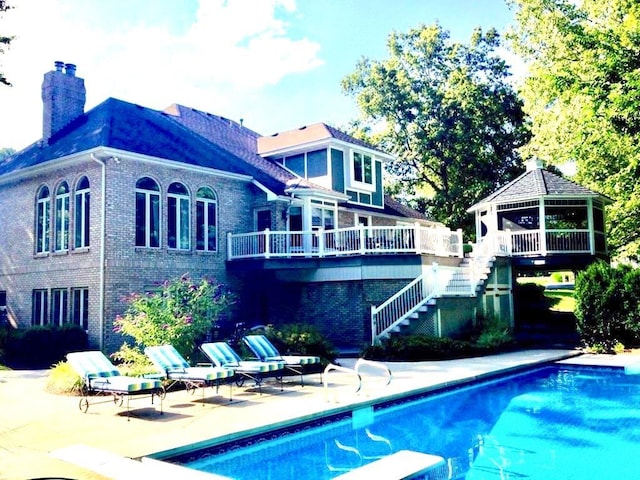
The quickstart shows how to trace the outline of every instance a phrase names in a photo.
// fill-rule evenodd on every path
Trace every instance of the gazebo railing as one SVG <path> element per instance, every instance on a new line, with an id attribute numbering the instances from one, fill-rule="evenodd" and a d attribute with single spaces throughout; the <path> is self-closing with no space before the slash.
<path id="1" fill-rule="evenodd" d="M 543 233 L 541 230 L 501 231 L 483 238 L 482 247 L 488 253 L 492 252 L 496 255 L 514 256 L 541 255 L 565 253 L 596 253 L 592 244 L 589 230 L 570 230 L 548 230 Z"/>

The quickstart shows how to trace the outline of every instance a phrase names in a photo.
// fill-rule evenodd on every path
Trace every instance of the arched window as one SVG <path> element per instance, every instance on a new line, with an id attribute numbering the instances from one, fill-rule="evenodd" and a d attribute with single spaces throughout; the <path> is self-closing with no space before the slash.
<path id="1" fill-rule="evenodd" d="M 152 179 L 148 177 L 143 177 L 136 182 L 136 228 L 135 245 L 142 247 L 152 247 L 156 248 L 160 246 L 160 190 L 158 184 Z"/>
<path id="2" fill-rule="evenodd" d="M 190 202 L 188 190 L 182 183 L 172 183 L 168 189 L 168 223 L 167 236 L 168 248 L 182 250 L 190 250 Z"/>
<path id="3" fill-rule="evenodd" d="M 56 190 L 55 201 L 55 213 L 54 221 L 55 225 L 54 238 L 54 251 L 58 252 L 63 251 L 67 251 L 69 247 L 69 229 L 70 221 L 69 217 L 70 199 L 70 191 L 67 182 L 62 182 Z"/>
<path id="4" fill-rule="evenodd" d="M 38 192 L 37 196 L 36 213 L 36 224 L 35 247 L 36 254 L 47 253 L 49 250 L 49 240 L 50 218 L 50 209 L 51 201 L 49 188 L 46 186 L 42 186 Z"/>
<path id="5" fill-rule="evenodd" d="M 75 237 L 74 244 L 74 248 L 79 249 L 89 247 L 90 243 L 90 185 L 87 177 L 83 176 L 76 184 L 75 192 L 74 215 L 75 213 L 74 228 Z"/>
<path id="6" fill-rule="evenodd" d="M 197 192 L 197 203 L 196 207 L 197 223 L 197 250 L 202 251 L 217 251 L 217 199 L 213 189 L 206 187 L 202 187 Z"/>

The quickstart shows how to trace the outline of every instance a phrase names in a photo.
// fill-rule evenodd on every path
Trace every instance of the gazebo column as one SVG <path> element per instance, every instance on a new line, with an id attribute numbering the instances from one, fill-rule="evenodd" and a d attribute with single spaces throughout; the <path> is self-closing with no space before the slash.
<path id="1" fill-rule="evenodd" d="M 539 202 L 539 218 L 540 252 L 542 256 L 547 256 L 546 231 L 546 225 L 545 204 L 545 200 L 543 196 Z"/>
<path id="2" fill-rule="evenodd" d="M 593 199 L 588 197 L 587 202 L 587 213 L 589 236 L 589 240 L 590 254 L 595 256 L 595 227 L 593 215 Z"/>

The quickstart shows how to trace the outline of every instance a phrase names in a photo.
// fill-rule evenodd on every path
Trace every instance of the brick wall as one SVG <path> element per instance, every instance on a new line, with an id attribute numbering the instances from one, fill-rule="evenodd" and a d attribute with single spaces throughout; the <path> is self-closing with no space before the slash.
<path id="1" fill-rule="evenodd" d="M 262 202 L 264 195 L 244 181 L 217 176 L 188 168 L 134 160 L 124 157 L 106 160 L 106 229 L 104 282 L 104 323 L 100 326 L 100 264 L 101 240 L 101 165 L 89 158 L 71 167 L 54 169 L 26 180 L 0 186 L 0 216 L 3 220 L 0 241 L 0 290 L 7 290 L 7 305 L 21 328 L 30 327 L 32 314 L 32 290 L 39 289 L 85 287 L 89 289 L 89 336 L 92 347 L 99 347 L 102 335 L 105 351 L 113 351 L 119 347 L 123 337 L 112 333 L 112 323 L 115 316 L 125 311 L 126 306 L 122 301 L 123 296 L 186 273 L 193 278 L 212 278 L 228 286 L 232 291 L 240 288 L 239 278 L 227 275 L 226 266 L 227 232 L 245 232 L 253 230 L 253 212 L 256 202 Z M 70 207 L 71 238 L 73 238 L 73 186 L 83 174 L 90 180 L 91 216 L 90 248 L 77 251 L 71 249 L 64 254 L 51 253 L 35 256 L 34 235 L 36 194 L 40 186 L 46 183 L 52 193 L 52 209 L 55 187 L 64 179 L 72 188 Z M 161 247 L 156 250 L 135 247 L 135 183 L 141 176 L 149 176 L 158 182 L 162 195 Z M 166 236 L 167 214 L 166 188 L 173 182 L 182 182 L 191 192 L 191 225 L 192 249 L 188 253 L 168 249 Z M 195 192 L 201 186 L 209 186 L 216 192 L 218 203 L 218 251 L 213 253 L 195 252 Z"/>

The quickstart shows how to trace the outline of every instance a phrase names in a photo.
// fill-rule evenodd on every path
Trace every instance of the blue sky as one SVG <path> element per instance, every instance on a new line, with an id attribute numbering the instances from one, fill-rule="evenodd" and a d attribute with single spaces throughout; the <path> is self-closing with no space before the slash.
<path id="1" fill-rule="evenodd" d="M 52 69 L 55 59 L 77 64 L 77 75 L 85 79 L 88 110 L 111 96 L 156 109 L 179 103 L 236 120 L 243 119 L 246 126 L 266 135 L 322 121 L 340 128 L 358 115 L 355 101 L 341 93 L 340 80 L 354 70 L 361 56 L 377 59 L 387 58 L 386 41 L 391 31 L 405 32 L 422 24 L 440 23 L 456 40 L 467 41 L 475 27 L 506 29 L 513 16 L 504 0 L 8 0 L 14 8 L 0 20 L 0 32 L 17 36 L 9 51 L 0 58 L 3 71 L 14 84 L 12 88 L 0 88 L 0 147 L 23 148 L 41 137 L 42 106 L 40 88 L 43 74 Z"/>

